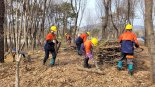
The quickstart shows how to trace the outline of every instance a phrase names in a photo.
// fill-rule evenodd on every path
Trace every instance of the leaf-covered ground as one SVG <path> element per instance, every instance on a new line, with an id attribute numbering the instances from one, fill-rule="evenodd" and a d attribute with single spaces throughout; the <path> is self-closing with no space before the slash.
<path id="1" fill-rule="evenodd" d="M 44 51 L 40 50 L 41 51 L 29 52 L 30 56 L 31 54 L 32 62 L 30 63 L 21 61 L 20 66 L 20 83 L 21 87 L 155 87 L 155 85 L 152 85 L 150 79 L 150 64 L 148 56 L 147 48 L 143 48 L 146 49 L 138 55 L 137 58 L 137 68 L 133 76 L 128 75 L 128 74 L 127 70 L 119 71 L 117 70 L 115 64 L 114 66 L 110 66 L 105 64 L 99 67 L 103 69 L 101 69 L 104 73 L 104 75 L 99 74 L 94 72 L 90 72 L 79 70 L 78 69 L 82 63 L 82 57 L 77 55 L 76 52 L 72 51 L 65 51 L 61 50 L 58 55 L 57 57 L 56 64 L 54 67 L 49 67 L 49 63 L 51 56 L 46 64 L 47 65 L 42 65 L 42 61 L 44 56 Z M 3 87 L 14 87 L 15 85 L 15 63 L 13 63 L 11 57 L 8 56 L 7 60 L 6 58 L 6 63 L 0 65 L 0 86 Z M 96 67 L 92 67 L 93 70 Z"/>

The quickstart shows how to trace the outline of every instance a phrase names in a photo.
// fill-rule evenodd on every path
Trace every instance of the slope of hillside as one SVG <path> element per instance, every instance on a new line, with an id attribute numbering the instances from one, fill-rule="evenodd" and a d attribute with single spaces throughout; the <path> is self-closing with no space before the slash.
<path id="1" fill-rule="evenodd" d="M 105 74 L 103 75 L 95 73 L 84 71 L 79 71 L 78 68 L 82 63 L 82 57 L 78 56 L 75 52 L 71 51 L 62 51 L 58 53 L 56 64 L 54 67 L 48 67 L 49 61 L 48 61 L 45 66 L 42 63 L 44 52 L 40 50 L 41 51 L 35 51 L 34 53 L 30 52 L 31 54 L 32 61 L 31 63 L 25 62 L 22 61 L 20 65 L 20 83 L 21 87 L 147 87 L 151 86 L 154 87 L 151 83 L 149 79 L 150 75 L 150 71 L 149 70 L 150 64 L 146 48 L 145 49 L 145 50 L 137 56 L 138 64 L 137 70 L 133 76 L 128 75 L 127 70 L 119 71 L 116 68 L 116 66 L 111 66 L 104 64 L 106 65 L 101 66 L 102 70 Z M 1 87 L 14 87 L 15 75 L 15 63 L 12 63 L 10 57 L 5 60 L 8 61 L 4 64 L 1 64 L 0 67 L 0 80 Z M 95 70 L 95 67 L 91 68 Z M 49 60 L 52 57 L 50 56 Z"/>

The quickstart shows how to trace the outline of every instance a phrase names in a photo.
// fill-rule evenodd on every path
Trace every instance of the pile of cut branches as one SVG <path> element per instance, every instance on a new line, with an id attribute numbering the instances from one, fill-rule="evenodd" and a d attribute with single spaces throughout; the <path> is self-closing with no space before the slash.
<path id="1" fill-rule="evenodd" d="M 99 48 L 96 55 L 97 56 L 96 60 L 97 58 L 98 64 L 102 64 L 106 63 L 111 65 L 115 65 L 115 64 L 120 56 L 120 47 L 118 42 L 116 41 L 107 41 L 109 42 L 105 42 L 105 44 L 99 47 Z"/>

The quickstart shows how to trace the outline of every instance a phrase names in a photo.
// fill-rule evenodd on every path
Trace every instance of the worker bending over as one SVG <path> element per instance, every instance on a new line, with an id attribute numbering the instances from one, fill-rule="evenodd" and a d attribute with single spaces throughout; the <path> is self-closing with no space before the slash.
<path id="1" fill-rule="evenodd" d="M 78 55 L 82 55 L 82 53 L 80 51 L 81 44 L 85 42 L 86 41 L 88 36 L 90 36 L 90 32 L 86 32 L 88 33 L 84 33 L 79 36 L 76 40 L 76 44 L 78 52 Z"/>
<path id="2" fill-rule="evenodd" d="M 66 38 L 67 47 L 70 47 L 71 45 L 71 38 L 70 34 L 67 33 L 65 34 Z"/>
<path id="3" fill-rule="evenodd" d="M 83 67 L 86 68 L 91 68 L 91 67 L 88 63 L 89 59 L 93 59 L 93 53 L 92 55 L 93 46 L 97 46 L 98 42 L 98 39 L 94 38 L 90 39 L 92 40 L 88 40 L 83 43 L 82 43 L 81 47 L 81 51 L 84 57 L 84 62 Z"/>

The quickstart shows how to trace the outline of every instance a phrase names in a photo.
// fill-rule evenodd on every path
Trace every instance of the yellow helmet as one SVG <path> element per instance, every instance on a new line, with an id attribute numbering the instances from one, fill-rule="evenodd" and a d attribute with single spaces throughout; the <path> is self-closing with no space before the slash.
<path id="1" fill-rule="evenodd" d="M 64 34 L 67 35 L 67 33 Z"/>
<path id="2" fill-rule="evenodd" d="M 90 36 L 90 32 L 87 32 L 87 35 Z"/>
<path id="3" fill-rule="evenodd" d="M 51 26 L 50 30 L 51 28 L 51 32 L 52 31 L 56 32 L 57 31 L 57 27 L 55 26 Z"/>
<path id="4" fill-rule="evenodd" d="M 132 30 L 132 25 L 131 24 L 127 24 L 125 29 L 128 30 Z"/>
<path id="5" fill-rule="evenodd" d="M 98 39 L 96 38 L 92 38 L 91 41 L 95 47 L 96 45 L 97 47 L 98 41 Z"/>

